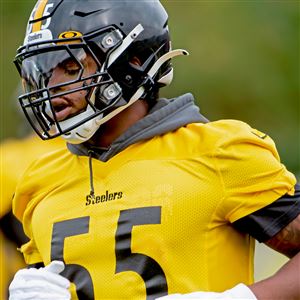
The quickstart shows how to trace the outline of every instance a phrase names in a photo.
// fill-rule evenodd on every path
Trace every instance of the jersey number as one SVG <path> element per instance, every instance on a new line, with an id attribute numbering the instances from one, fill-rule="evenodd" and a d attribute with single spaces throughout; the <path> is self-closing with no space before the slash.
<path id="1" fill-rule="evenodd" d="M 139 208 L 124 210 L 120 212 L 115 238 L 116 269 L 115 274 L 128 271 L 133 271 L 139 274 L 145 282 L 146 290 L 147 300 L 151 300 L 167 294 L 168 287 L 165 275 L 161 267 L 155 260 L 148 256 L 143 254 L 131 252 L 131 243 L 133 226 L 151 224 L 161 224 L 161 207 L 146 207 L 144 208 Z M 51 247 L 51 260 L 59 260 L 64 261 L 63 257 L 64 241 L 66 237 L 84 234 L 89 232 L 89 225 L 90 217 L 83 217 L 54 223 L 53 227 Z M 70 281 L 75 283 L 78 299 L 83 300 L 94 299 L 94 291 L 92 279 L 88 271 L 82 266 L 75 264 L 66 264 L 66 268 L 61 274 L 67 277 Z"/>

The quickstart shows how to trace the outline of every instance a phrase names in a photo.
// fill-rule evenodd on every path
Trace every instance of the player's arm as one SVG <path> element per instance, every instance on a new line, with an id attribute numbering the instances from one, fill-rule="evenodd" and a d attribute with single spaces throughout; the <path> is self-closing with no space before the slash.
<path id="1" fill-rule="evenodd" d="M 295 191 L 293 195 L 284 195 L 269 205 L 253 213 L 234 222 L 233 225 L 238 231 L 247 233 L 260 242 L 264 243 L 271 248 L 285 255 L 290 258 L 296 255 L 300 250 L 300 185 L 298 182 L 295 186 Z"/>
<path id="2" fill-rule="evenodd" d="M 285 265 L 273 276 L 260 282 L 256 283 L 250 287 L 257 297 L 259 299 L 296 299 L 300 300 L 300 227 L 300 213 L 298 216 L 272 238 L 265 242 L 266 245 L 279 252 L 291 258 L 293 258 Z"/>
<path id="3" fill-rule="evenodd" d="M 281 197 L 273 203 L 266 207 L 238 221 L 234 225 L 242 231 L 247 232 L 259 241 L 264 243 L 271 248 L 285 255 L 292 259 L 271 277 L 265 280 L 255 283 L 250 287 L 258 299 L 271 299 L 275 300 L 284 299 L 300 299 L 300 279 L 299 275 L 300 269 L 300 186 L 298 182 L 295 186 L 295 193 L 292 195 L 285 195 Z"/>
<path id="4" fill-rule="evenodd" d="M 273 237 L 264 243 L 266 244 L 266 245 L 275 250 L 285 255 L 290 258 L 294 256 L 299 252 L 300 252 L 300 214 L 298 214 L 298 216 L 278 233 Z"/>
<path id="5" fill-rule="evenodd" d="M 276 274 L 269 278 L 251 285 L 250 288 L 259 300 L 270 299 L 277 300 L 283 300 L 287 299 L 292 300 L 300 300 L 300 282 L 299 278 L 300 266 L 300 251 L 290 261 L 279 270 Z"/>
<path id="6" fill-rule="evenodd" d="M 242 218 L 236 221 L 232 224 L 238 231 L 246 233 L 250 235 L 260 242 L 264 243 L 271 248 L 285 255 L 290 258 L 296 255 L 300 250 L 300 185 L 298 182 L 295 186 L 295 191 L 293 195 L 284 195 L 269 205 Z"/>

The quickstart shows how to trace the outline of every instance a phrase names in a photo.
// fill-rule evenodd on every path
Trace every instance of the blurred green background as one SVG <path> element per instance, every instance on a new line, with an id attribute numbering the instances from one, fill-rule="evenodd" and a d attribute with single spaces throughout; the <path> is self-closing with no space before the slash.
<path id="1" fill-rule="evenodd" d="M 300 39 L 299 30 L 299 1 L 284 0 L 280 1 L 215 1 L 161 0 L 169 14 L 169 23 L 174 48 L 183 48 L 189 50 L 190 56 L 174 58 L 175 76 L 172 85 L 162 90 L 162 96 L 171 97 L 187 92 L 192 92 L 200 105 L 202 113 L 212 120 L 227 118 L 242 120 L 270 135 L 275 141 L 283 162 L 289 169 L 298 174 L 300 173 L 300 132 L 299 43 Z M 25 120 L 15 112 L 15 106 L 11 103 L 17 101 L 16 90 L 19 80 L 17 72 L 12 64 L 16 48 L 22 43 L 27 20 L 35 0 L 1 0 L 1 95 L 0 99 L 1 109 L 1 140 L 18 135 L 18 127 Z"/>

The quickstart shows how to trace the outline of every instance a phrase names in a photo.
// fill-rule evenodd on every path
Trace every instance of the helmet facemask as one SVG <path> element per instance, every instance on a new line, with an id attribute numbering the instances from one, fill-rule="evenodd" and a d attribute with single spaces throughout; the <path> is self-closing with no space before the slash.
<path id="1" fill-rule="evenodd" d="M 121 106 L 127 103 L 122 96 L 122 89 L 113 79 L 108 71 L 109 67 L 118 57 L 122 52 L 115 54 L 123 40 L 120 31 L 111 29 L 80 39 L 54 40 L 47 42 L 31 44 L 21 48 L 15 60 L 16 64 L 21 76 L 25 93 L 19 97 L 20 104 L 31 125 L 42 139 L 49 139 L 61 135 L 69 141 L 73 142 L 73 130 L 81 126 L 81 132 L 75 133 L 75 143 L 84 141 L 90 138 L 99 127 L 98 122 L 114 108 Z M 85 105 L 73 115 L 67 113 L 67 99 L 75 98 L 78 93 L 84 94 Z M 99 58 L 108 57 L 101 63 Z"/>

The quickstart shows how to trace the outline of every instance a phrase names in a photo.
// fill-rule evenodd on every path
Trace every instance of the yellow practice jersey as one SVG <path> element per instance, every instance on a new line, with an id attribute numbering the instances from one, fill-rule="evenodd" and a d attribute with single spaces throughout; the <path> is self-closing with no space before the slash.
<path id="1" fill-rule="evenodd" d="M 46 264 L 55 259 L 64 260 L 66 267 L 64 273 L 72 282 L 73 299 L 152 299 L 168 293 L 186 293 L 201 290 L 221 291 L 241 282 L 248 284 L 253 281 L 253 239 L 233 229 L 231 223 L 271 203 L 286 193 L 293 194 L 296 180 L 280 162 L 273 141 L 265 135 L 238 121 L 223 120 L 206 124 L 191 124 L 169 133 L 130 146 L 106 162 L 92 159 L 92 176 L 88 157 L 75 155 L 64 151 L 58 151 L 34 163 L 20 182 L 14 202 L 14 213 L 22 220 L 27 234 L 32 239 L 21 248 L 28 264 L 40 262 Z M 95 189 L 94 197 L 89 195 L 92 183 Z"/>

